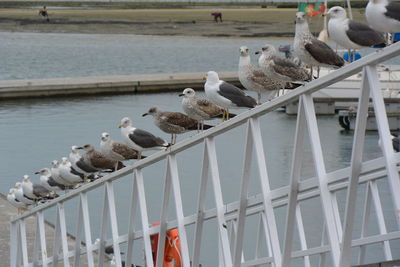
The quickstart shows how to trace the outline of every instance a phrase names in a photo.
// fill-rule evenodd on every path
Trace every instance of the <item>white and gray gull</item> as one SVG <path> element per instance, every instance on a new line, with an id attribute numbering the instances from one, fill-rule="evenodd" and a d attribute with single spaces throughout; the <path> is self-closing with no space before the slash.
<path id="1" fill-rule="evenodd" d="M 366 24 L 356 21 L 347 18 L 346 10 L 339 6 L 335 6 L 329 9 L 328 14 L 330 15 L 330 19 L 328 23 L 328 29 L 329 37 L 339 45 L 344 48 L 349 49 L 358 49 L 364 47 L 369 47 L 374 46 L 385 47 L 385 41 L 382 33 L 375 30 Z"/>
<path id="2" fill-rule="evenodd" d="M 112 139 L 109 133 L 105 132 L 101 133 L 100 150 L 106 157 L 117 161 L 121 161 L 133 159 L 138 159 L 139 155 L 138 151 L 135 150 L 127 145 L 123 143 L 117 142 L 113 140 Z"/>
<path id="3" fill-rule="evenodd" d="M 383 32 L 387 32 L 391 33 L 400 32 L 400 2 L 384 0 L 369 0 L 365 11 L 365 15 L 368 22 L 370 26 L 376 30 Z"/>
<path id="4" fill-rule="evenodd" d="M 224 113 L 224 109 L 217 105 L 206 99 L 197 97 L 193 88 L 187 88 L 178 96 L 183 97 L 182 102 L 182 108 L 187 115 L 191 118 L 200 122 L 198 128 L 199 129 L 203 130 L 202 126 L 204 120 L 210 120 L 218 118 L 222 118 Z M 234 117 L 236 114 L 229 114 L 230 117 Z"/>
<path id="5" fill-rule="evenodd" d="M 79 147 L 75 145 L 71 147 L 71 151 L 69 155 L 69 160 L 73 169 L 79 173 L 84 174 L 88 179 L 93 180 L 97 178 L 98 177 L 97 172 L 98 174 L 98 170 L 94 168 L 85 162 L 81 155 L 78 153 Z"/>
<path id="6" fill-rule="evenodd" d="M 31 182 L 28 175 L 24 175 L 22 183 L 22 187 L 24 194 L 30 198 L 35 200 L 36 201 L 53 199 L 57 197 L 59 196 L 55 193 L 49 190 L 43 186 L 38 184 L 35 184 Z"/>
<path id="7" fill-rule="evenodd" d="M 35 199 L 28 197 L 24 192 L 22 187 L 22 183 L 20 182 L 16 182 L 14 190 L 14 194 L 17 200 L 26 204 L 27 205 L 31 205 L 35 203 Z"/>
<path id="8" fill-rule="evenodd" d="M 51 175 L 51 173 L 50 169 L 46 168 L 43 168 L 38 171 L 34 173 L 36 174 L 40 174 L 40 179 L 41 185 L 42 185 L 46 188 L 51 191 L 57 191 L 62 190 L 73 189 L 73 186 L 70 186 L 59 183 L 55 181 Z"/>
<path id="9" fill-rule="evenodd" d="M 295 55 L 305 64 L 311 67 L 311 74 L 313 74 L 313 67 L 339 68 L 344 66 L 345 62 L 330 46 L 314 37 L 310 32 L 309 27 L 306 16 L 305 12 L 296 12 L 295 28 L 294 49 Z"/>
<path id="10" fill-rule="evenodd" d="M 198 130 L 199 121 L 195 120 L 184 114 L 179 112 L 162 111 L 159 107 L 152 107 L 145 113 L 141 116 L 145 116 L 149 115 L 153 116 L 155 125 L 165 132 L 171 134 L 171 144 L 175 144 L 176 140 L 177 134 L 181 134 L 190 131 L 194 130 Z M 207 125 L 203 125 L 203 129 L 208 129 L 213 126 Z"/>
<path id="11" fill-rule="evenodd" d="M 245 89 L 257 92 L 258 99 L 257 100 L 258 104 L 262 103 L 261 102 L 261 94 L 263 93 L 267 95 L 267 99 L 271 100 L 275 97 L 279 90 L 285 88 L 286 82 L 284 81 L 269 78 L 263 71 L 260 67 L 254 66 L 251 62 L 251 60 L 248 47 L 242 45 L 239 50 L 240 52 L 238 74 L 239 80 Z"/>
<path id="12" fill-rule="evenodd" d="M 99 171 L 105 171 L 107 170 L 112 171 L 120 169 L 124 167 L 125 167 L 121 162 L 108 157 L 101 152 L 95 149 L 93 145 L 89 144 L 87 144 L 82 147 L 78 147 L 78 149 L 84 149 L 86 153 L 82 155 L 84 162 L 93 168 L 98 170 Z"/>
<path id="13" fill-rule="evenodd" d="M 125 117 L 121 120 L 121 124 L 118 126 L 121 130 L 121 135 L 127 145 L 139 152 L 139 160 L 141 157 L 141 152 L 148 150 L 161 150 L 166 148 L 170 146 L 170 144 L 161 138 L 155 136 L 149 132 L 133 127 L 131 119 L 127 117 Z"/>
<path id="14" fill-rule="evenodd" d="M 274 46 L 269 44 L 263 46 L 261 51 L 257 51 L 256 54 L 261 54 L 258 60 L 259 65 L 268 78 L 272 79 L 276 81 L 287 82 L 291 82 L 303 84 L 304 83 L 311 80 L 311 76 L 309 72 L 301 67 L 297 66 L 295 63 L 288 59 L 278 56 L 276 50 Z"/>
<path id="15" fill-rule="evenodd" d="M 25 209 L 27 208 L 27 204 L 26 204 L 23 202 L 18 200 L 15 195 L 15 188 L 11 188 L 8 193 L 7 195 L 7 199 L 14 207 L 18 208 L 19 213 L 20 212 Z"/>
<path id="16" fill-rule="evenodd" d="M 248 108 L 253 108 L 257 105 L 257 101 L 252 97 L 247 95 L 239 88 L 222 80 L 220 80 L 218 74 L 214 71 L 208 71 L 206 77 L 206 82 L 204 86 L 205 92 L 210 101 L 219 106 L 223 107 L 225 110 L 225 114 L 224 118 L 229 120 L 229 109 L 231 108 L 235 109 Z"/>

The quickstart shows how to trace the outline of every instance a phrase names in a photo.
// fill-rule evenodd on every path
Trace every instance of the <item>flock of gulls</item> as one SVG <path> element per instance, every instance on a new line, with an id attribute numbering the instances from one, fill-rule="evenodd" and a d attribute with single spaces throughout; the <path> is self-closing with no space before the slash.
<path id="1" fill-rule="evenodd" d="M 187 88 L 179 95 L 182 99 L 182 108 L 185 113 L 164 111 L 157 107 L 150 108 L 143 116 L 152 115 L 155 123 L 162 131 L 171 135 L 170 142 L 147 131 L 134 127 L 131 119 L 127 117 L 123 118 L 119 126 L 123 142 L 114 141 L 109 133 L 103 132 L 100 137 L 100 151 L 91 144 L 87 144 L 83 146 L 72 146 L 70 154 L 59 161 L 53 160 L 50 168 L 42 168 L 36 172 L 40 177 L 40 183 L 32 183 L 28 175 L 24 175 L 22 182 L 18 182 L 9 191 L 7 198 L 10 203 L 22 211 L 28 207 L 58 197 L 60 192 L 74 189 L 85 183 L 98 179 L 106 172 L 111 172 L 124 167 L 123 161 L 135 159 L 139 160 L 146 157 L 141 152 L 149 150 L 163 150 L 176 143 L 177 134 L 181 134 L 189 131 L 202 131 L 212 127 L 203 121 L 219 118 L 226 120 L 236 115 L 229 113 L 229 109 L 251 109 L 260 104 L 262 93 L 269 101 L 277 96 L 281 89 L 293 89 L 319 77 L 313 75 L 313 70 L 321 67 L 334 68 L 339 68 L 345 65 L 344 61 L 330 46 L 314 37 L 310 32 L 305 13 L 297 11 L 294 44 L 294 52 L 298 59 L 302 62 L 302 66 L 289 59 L 278 56 L 274 46 L 267 44 L 254 53 L 260 54 L 257 67 L 251 63 L 249 49 L 244 46 L 240 47 L 240 52 L 238 73 L 239 79 L 245 89 L 257 92 L 257 99 L 245 94 L 243 90 L 220 79 L 216 71 L 207 72 L 204 88 L 205 94 L 208 99 L 198 97 L 193 89 Z M 369 25 L 348 19 L 345 11 L 342 7 L 336 6 L 329 9 L 330 19 L 328 25 L 329 38 L 345 49 L 357 49 L 363 47 L 382 47 L 387 43 L 383 33 L 389 33 L 400 32 L 400 3 L 383 0 L 370 0 L 366 9 L 366 17 Z M 85 151 L 80 155 L 79 150 Z M 309 67 L 310 71 L 304 67 Z"/>

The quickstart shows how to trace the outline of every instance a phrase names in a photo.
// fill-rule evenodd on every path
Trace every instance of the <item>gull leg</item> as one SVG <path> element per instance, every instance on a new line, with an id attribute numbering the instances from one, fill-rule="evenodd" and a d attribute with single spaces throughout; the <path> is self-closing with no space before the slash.
<path id="1" fill-rule="evenodd" d="M 229 109 L 226 109 L 226 120 L 229 120 Z"/>
<path id="2" fill-rule="evenodd" d="M 258 94 L 258 99 L 257 104 L 260 105 L 261 103 L 261 93 L 260 92 L 256 93 Z"/>
<path id="3" fill-rule="evenodd" d="M 311 79 L 313 79 L 313 66 L 310 67 Z"/>
<path id="4" fill-rule="evenodd" d="M 319 78 L 320 72 L 320 66 L 318 66 L 317 69 L 317 78 Z"/>
<path id="5" fill-rule="evenodd" d="M 204 121 L 201 121 L 201 131 L 205 130 L 204 129 Z"/>
<path id="6" fill-rule="evenodd" d="M 138 151 L 138 160 L 142 159 L 141 158 L 141 151 Z"/>
<path id="7" fill-rule="evenodd" d="M 171 144 L 175 144 L 173 142 L 173 134 L 171 134 Z"/>

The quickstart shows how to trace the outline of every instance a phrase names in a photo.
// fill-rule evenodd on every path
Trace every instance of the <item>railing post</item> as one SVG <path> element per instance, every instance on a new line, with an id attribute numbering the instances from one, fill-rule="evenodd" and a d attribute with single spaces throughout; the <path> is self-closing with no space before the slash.
<path id="1" fill-rule="evenodd" d="M 292 159 L 290 178 L 288 201 L 287 213 L 286 218 L 286 226 L 285 233 L 284 246 L 282 258 L 282 267 L 286 267 L 290 266 L 291 260 L 291 254 L 293 239 L 296 211 L 298 192 L 298 186 L 301 172 L 301 168 L 303 149 L 306 129 L 305 110 L 303 106 L 304 105 L 302 97 L 301 99 L 300 97 L 297 118 L 295 137 L 294 146 L 294 151 Z"/>
<path id="2" fill-rule="evenodd" d="M 331 253 L 334 267 L 339 267 L 340 251 L 340 247 L 337 229 L 336 226 L 336 220 L 334 210 L 332 204 L 332 199 L 328 184 L 325 165 L 322 152 L 321 141 L 319 136 L 318 127 L 312 96 L 309 93 L 301 96 L 303 100 L 310 141 L 317 177 L 319 184 L 321 201 L 329 240 L 331 247 Z"/>
<path id="3" fill-rule="evenodd" d="M 19 242 L 20 242 L 18 239 L 18 231 L 19 231 L 17 222 L 13 222 L 11 223 L 10 224 L 10 267 L 17 267 L 17 259 L 19 256 L 18 250 Z"/>
<path id="4" fill-rule="evenodd" d="M 351 263 L 351 245 L 354 219 L 356 204 L 358 184 L 361 168 L 362 159 L 364 148 L 365 133 L 367 121 L 370 90 L 369 83 L 367 83 L 367 74 L 364 67 L 362 74 L 363 75 L 358 106 L 356 124 L 353 143 L 351 161 L 351 171 L 349 179 L 349 184 L 347 192 L 346 206 L 344 222 L 344 228 L 342 236 L 342 242 L 340 264 L 341 267 L 348 267 Z"/>
<path id="5" fill-rule="evenodd" d="M 384 102 L 376 68 L 375 66 L 365 66 L 365 70 L 370 90 L 371 90 L 371 98 L 372 96 L 376 120 L 381 141 L 381 146 L 384 157 L 386 162 L 386 166 L 388 174 L 389 187 L 391 191 L 391 194 L 395 211 L 395 215 L 399 231 L 400 227 L 400 178 L 396 163 L 394 160 L 394 153 L 391 141 L 391 136 Z"/>

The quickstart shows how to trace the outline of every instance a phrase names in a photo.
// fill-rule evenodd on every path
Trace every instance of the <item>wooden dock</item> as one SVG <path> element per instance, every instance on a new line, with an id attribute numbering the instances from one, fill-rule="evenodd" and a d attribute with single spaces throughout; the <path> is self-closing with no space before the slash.
<path id="1" fill-rule="evenodd" d="M 148 93 L 166 91 L 183 91 L 184 88 L 190 87 L 196 90 L 203 89 L 205 81 L 203 78 L 205 75 L 205 71 L 200 73 L 185 73 L 163 74 L 130 75 L 118 76 L 87 77 L 65 78 L 38 79 L 20 80 L 6 80 L 0 81 L 0 99 L 26 98 L 69 95 L 113 94 L 134 93 Z M 236 85 L 241 86 L 237 76 L 237 72 L 225 72 L 220 74 L 220 78 Z"/>

